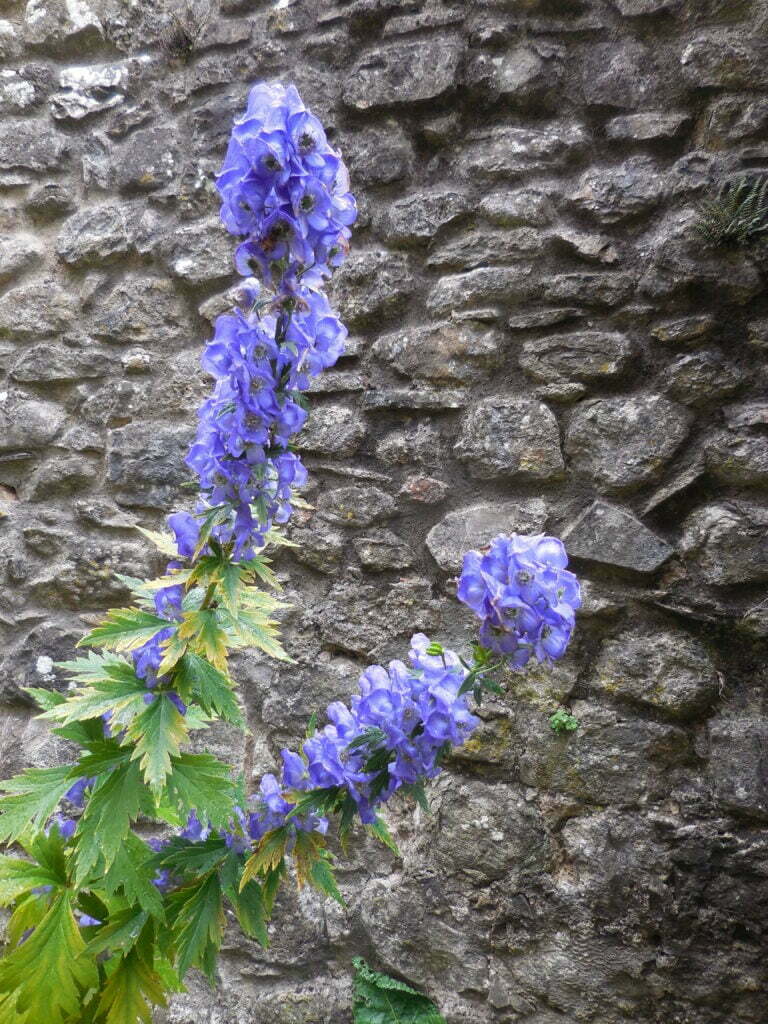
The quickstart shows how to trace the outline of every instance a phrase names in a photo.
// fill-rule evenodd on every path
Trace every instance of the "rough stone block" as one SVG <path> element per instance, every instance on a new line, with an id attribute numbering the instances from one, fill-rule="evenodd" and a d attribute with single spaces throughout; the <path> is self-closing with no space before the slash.
<path id="1" fill-rule="evenodd" d="M 462 423 L 461 433 L 454 449 L 456 456 L 467 464 L 470 475 L 477 479 L 507 478 L 546 481 L 562 477 L 564 469 L 558 424 L 553 414 L 543 403 L 528 399 L 499 396 L 483 400 L 468 411 Z"/>
<path id="2" fill-rule="evenodd" d="M 670 558 L 674 549 L 646 527 L 631 512 L 603 501 L 595 501 L 561 534 L 570 556 L 643 573 L 655 572 Z"/>
<path id="3" fill-rule="evenodd" d="M 357 110 L 365 111 L 375 107 L 434 99 L 454 86 L 463 48 L 461 41 L 451 36 L 414 40 L 384 45 L 368 52 L 360 59 L 345 80 L 342 94 L 345 104 Z"/>
<path id="4" fill-rule="evenodd" d="M 534 498 L 515 501 L 479 504 L 455 510 L 449 513 L 428 532 L 426 540 L 427 548 L 441 569 L 447 572 L 457 572 L 461 570 L 464 555 L 470 550 L 481 549 L 500 533 L 536 533 L 542 531 L 547 515 L 547 506 L 541 498 Z"/>
<path id="5" fill-rule="evenodd" d="M 391 365 L 403 375 L 436 383 L 463 384 L 486 378 L 489 372 L 501 362 L 504 340 L 500 331 L 480 325 L 447 323 L 432 326 L 405 329 L 382 336 L 373 346 L 373 352 L 380 360 Z"/>

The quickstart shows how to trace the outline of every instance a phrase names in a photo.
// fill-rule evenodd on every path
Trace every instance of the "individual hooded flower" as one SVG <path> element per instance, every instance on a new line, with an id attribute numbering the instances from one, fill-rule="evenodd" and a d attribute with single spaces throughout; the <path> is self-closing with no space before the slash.
<path id="1" fill-rule="evenodd" d="M 542 662 L 557 660 L 565 653 L 575 625 L 575 612 L 580 606 L 580 589 L 576 577 L 566 567 L 569 559 L 560 540 L 542 535 L 526 536 L 514 534 L 510 536 L 501 535 L 493 540 L 485 553 L 474 551 L 466 554 L 457 591 L 458 596 L 481 620 L 480 641 L 483 646 L 507 658 L 511 666 L 521 668 L 532 658 Z"/>

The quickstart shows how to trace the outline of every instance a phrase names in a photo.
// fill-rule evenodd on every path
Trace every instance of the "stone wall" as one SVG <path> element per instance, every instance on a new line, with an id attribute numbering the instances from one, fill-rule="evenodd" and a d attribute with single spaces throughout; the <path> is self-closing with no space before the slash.
<path id="1" fill-rule="evenodd" d="M 312 469 L 311 504 L 292 530 L 301 547 L 280 562 L 292 603 L 284 624 L 295 666 L 283 669 L 253 657 L 239 665 L 253 736 L 214 730 L 205 742 L 252 774 L 268 769 L 281 743 L 297 740 L 311 711 L 349 693 L 362 665 L 402 654 L 415 628 L 452 644 L 469 638 L 471 625 L 451 594 L 461 552 L 503 530 L 548 530 L 564 536 L 587 593 L 572 654 L 555 670 L 511 678 L 509 698 L 483 707 L 484 727 L 433 789 L 430 818 L 402 804 L 389 815 L 404 859 L 358 845 L 341 871 L 348 913 L 309 894 L 285 894 L 268 953 L 231 931 L 215 994 L 196 981 L 164 1019 L 173 1024 L 301 1024 L 349 1021 L 351 957 L 357 953 L 429 990 L 451 1023 L 717 1024 L 765 1020 L 768 803 L 766 668 L 768 549 L 768 318 L 762 249 L 706 249 L 692 228 L 699 199 L 737 171 L 768 166 L 768 4 L 762 0 L 422 0 L 222 0 L 189 55 L 160 44 L 169 13 L 146 0 L 0 0 L 0 623 L 3 774 L 67 755 L 31 717 L 22 686 L 65 686 L 54 666 L 101 610 L 126 598 L 113 572 L 140 575 L 158 567 L 133 526 L 158 526 L 164 513 L 190 500 L 182 458 L 206 383 L 195 367 L 212 319 L 227 306 L 233 242 L 219 227 L 212 179 L 249 82 L 274 75 L 295 82 L 346 153 L 362 212 L 350 260 L 338 276 L 334 295 L 354 337 L 344 361 L 317 384 L 302 448 Z M 561 702 L 582 722 L 575 735 L 556 737 L 545 718 Z"/>

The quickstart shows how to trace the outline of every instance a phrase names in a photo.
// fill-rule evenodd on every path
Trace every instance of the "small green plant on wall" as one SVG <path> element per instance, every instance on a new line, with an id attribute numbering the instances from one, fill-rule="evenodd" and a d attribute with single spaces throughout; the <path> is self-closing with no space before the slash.
<path id="1" fill-rule="evenodd" d="M 755 241 L 768 230 L 768 175 L 753 176 L 743 175 L 722 185 L 715 198 L 705 201 L 700 208 L 700 218 L 696 226 L 697 233 L 708 245 L 742 247 Z"/>
<path id="2" fill-rule="evenodd" d="M 354 984 L 354 1024 L 445 1024 L 445 1019 L 429 999 L 404 983 L 384 974 L 373 971 L 363 959 L 357 957 L 353 962 L 356 972 Z"/>

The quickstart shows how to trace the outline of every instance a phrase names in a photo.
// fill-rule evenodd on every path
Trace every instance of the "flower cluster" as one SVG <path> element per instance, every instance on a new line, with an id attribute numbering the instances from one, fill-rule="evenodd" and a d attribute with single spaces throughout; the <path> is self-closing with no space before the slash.
<path id="1" fill-rule="evenodd" d="M 228 230 L 244 238 L 236 252 L 237 271 L 247 276 L 240 289 L 240 306 L 217 319 L 214 335 L 203 354 L 202 365 L 217 381 L 213 393 L 200 410 L 198 432 L 186 461 L 197 475 L 204 495 L 194 516 L 178 512 L 174 531 L 183 535 L 178 553 L 187 557 L 195 550 L 198 521 L 214 507 L 224 511 L 211 536 L 223 544 L 232 543 L 235 557 L 249 557 L 274 523 L 286 523 L 291 513 L 291 490 L 306 481 L 306 470 L 289 445 L 307 420 L 300 396 L 318 373 L 334 364 L 342 353 L 347 333 L 319 286 L 343 260 L 356 210 L 342 158 L 330 147 L 321 123 L 305 108 L 295 88 L 261 83 L 251 89 L 245 114 L 235 122 L 226 158 L 216 183 L 222 198 L 221 218 Z M 266 290 L 262 288 L 252 274 L 259 274 Z"/>
<path id="2" fill-rule="evenodd" d="M 485 553 L 471 551 L 465 555 L 457 592 L 459 598 L 481 618 L 480 641 L 483 647 L 505 657 L 513 667 L 522 668 L 533 657 L 542 662 L 556 660 L 564 654 L 573 632 L 576 610 L 581 606 L 580 589 L 576 576 L 566 569 L 568 559 L 563 544 L 557 539 L 542 535 L 528 536 L 514 534 L 495 538 Z"/>
<path id="3" fill-rule="evenodd" d="M 250 90 L 246 112 L 235 121 L 223 167 L 216 181 L 222 200 L 221 219 L 231 233 L 246 237 L 235 254 L 239 271 L 246 275 L 259 269 L 264 280 L 278 286 L 303 278 L 316 284 L 342 262 L 347 250 L 351 227 L 356 217 L 355 201 L 350 192 L 347 171 L 339 154 L 329 144 L 322 123 L 306 109 L 295 87 L 259 83 Z"/>

